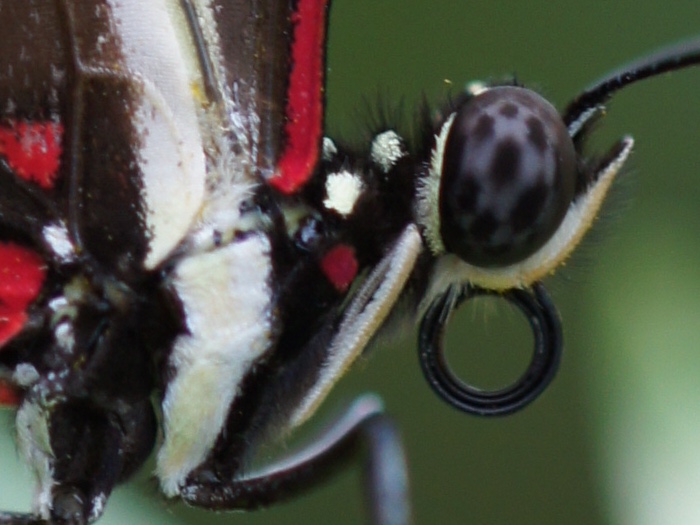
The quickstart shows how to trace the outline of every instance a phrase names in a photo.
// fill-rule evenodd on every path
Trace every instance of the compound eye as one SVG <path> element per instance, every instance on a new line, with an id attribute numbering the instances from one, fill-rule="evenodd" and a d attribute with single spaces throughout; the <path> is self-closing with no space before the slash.
<path id="1" fill-rule="evenodd" d="M 553 234 L 561 223 L 574 196 L 576 176 L 576 155 L 572 141 L 562 120 L 555 108 L 535 92 L 519 87 L 497 87 L 488 90 L 470 100 L 456 114 L 445 145 L 440 193 L 440 210 L 441 236 L 447 251 L 454 253 L 468 263 L 481 267 L 499 267 L 519 262 L 536 252 Z"/>

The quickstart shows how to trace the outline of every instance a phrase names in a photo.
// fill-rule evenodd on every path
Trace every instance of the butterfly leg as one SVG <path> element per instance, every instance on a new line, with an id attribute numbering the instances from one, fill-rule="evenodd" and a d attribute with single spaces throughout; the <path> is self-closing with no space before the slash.
<path id="1" fill-rule="evenodd" d="M 18 444 L 28 463 L 37 475 L 38 489 L 35 498 L 35 513 L 0 513 L 0 525 L 84 525 L 96 521 L 102 514 L 107 500 L 114 486 L 130 476 L 143 462 L 152 449 L 156 434 L 156 421 L 150 401 L 145 400 L 120 413 L 95 406 L 81 400 L 72 399 L 46 403 L 33 390 L 24 401 L 18 412 L 17 419 Z"/>
<path id="2" fill-rule="evenodd" d="M 367 395 L 356 400 L 349 409 L 313 442 L 301 450 L 249 476 L 230 480 L 188 480 L 181 490 L 181 496 L 188 504 L 219 510 L 245 509 L 250 510 L 262 507 L 290 498 L 303 491 L 319 485 L 361 453 L 365 454 L 364 472 L 367 490 L 366 496 L 374 525 L 406 525 L 411 522 L 408 495 L 408 477 L 401 439 L 394 425 L 382 411 L 381 403 L 375 396 Z"/>
<path id="3" fill-rule="evenodd" d="M 49 525 L 48 521 L 38 518 L 37 516 L 29 514 L 0 512 L 0 525 Z"/>

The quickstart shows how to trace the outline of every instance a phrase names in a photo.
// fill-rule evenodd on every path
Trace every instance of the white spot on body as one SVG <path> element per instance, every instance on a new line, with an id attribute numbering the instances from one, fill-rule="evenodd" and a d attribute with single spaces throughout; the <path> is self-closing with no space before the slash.
<path id="1" fill-rule="evenodd" d="M 48 307 L 55 312 L 61 311 L 69 306 L 68 300 L 63 296 L 59 296 L 52 299 L 48 302 Z"/>
<path id="2" fill-rule="evenodd" d="M 27 363 L 20 363 L 15 368 L 12 376 L 13 382 L 22 387 L 29 388 L 39 380 L 39 374 L 34 365 Z"/>
<path id="3" fill-rule="evenodd" d="M 380 167 L 384 173 L 388 173 L 402 157 L 406 154 L 401 137 L 396 132 L 389 130 L 377 135 L 372 142 L 370 152 L 372 161 Z"/>
<path id="4" fill-rule="evenodd" d="M 71 323 L 63 321 L 54 328 L 54 336 L 56 341 L 61 348 L 69 352 L 73 351 L 75 343 L 74 332 Z"/>
<path id="5" fill-rule="evenodd" d="M 69 262 L 75 258 L 75 252 L 73 244 L 70 239 L 67 229 L 63 224 L 57 223 L 53 223 L 43 227 L 42 234 L 45 241 L 56 256 L 63 262 Z"/>
<path id="6" fill-rule="evenodd" d="M 324 137 L 322 144 L 322 157 L 324 161 L 331 161 L 335 156 L 338 152 L 337 148 L 333 140 L 328 137 Z"/>
<path id="7" fill-rule="evenodd" d="M 337 173 L 329 174 L 326 180 L 325 188 L 326 190 L 326 197 L 323 202 L 324 206 L 329 210 L 333 210 L 343 216 L 349 215 L 353 210 L 358 199 L 362 193 L 364 186 L 363 182 L 359 176 L 348 171 L 342 171 Z"/>

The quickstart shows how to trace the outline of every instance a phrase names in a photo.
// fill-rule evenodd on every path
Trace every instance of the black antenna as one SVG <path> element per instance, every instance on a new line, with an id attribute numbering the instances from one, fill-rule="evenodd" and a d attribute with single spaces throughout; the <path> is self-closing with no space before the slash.
<path id="1" fill-rule="evenodd" d="M 603 78 L 577 96 L 567 107 L 563 114 L 563 119 L 573 138 L 586 120 L 611 98 L 614 93 L 635 82 L 669 72 L 700 64 L 700 37 L 680 43 L 664 48 L 657 52 L 630 63 Z"/>

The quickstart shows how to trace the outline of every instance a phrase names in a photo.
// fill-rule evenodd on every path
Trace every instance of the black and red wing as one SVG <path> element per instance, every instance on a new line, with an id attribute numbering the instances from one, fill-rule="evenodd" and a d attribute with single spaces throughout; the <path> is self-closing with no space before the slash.
<path id="1" fill-rule="evenodd" d="M 17 334 L 27 320 L 27 308 L 38 296 L 47 272 L 78 264 L 133 284 L 143 279 L 144 272 L 159 267 L 187 235 L 209 198 L 238 198 L 235 188 L 266 181 L 283 194 L 294 194 L 309 180 L 318 159 L 322 124 L 324 51 L 327 1 L 304 0 L 294 3 L 275 2 L 188 1 L 136 2 L 45 0 L 26 2 L 0 1 L 0 146 L 0 236 L 0 265 L 12 278 L 3 283 L 4 323 L 0 328 L 0 344 Z M 211 168 L 220 165 L 230 170 L 225 177 Z"/>
<path id="2" fill-rule="evenodd" d="M 163 237 L 158 217 L 166 199 L 148 196 L 155 191 L 202 192 L 203 174 L 195 173 L 184 181 L 168 173 L 148 174 L 149 134 L 160 133 L 173 143 L 182 137 L 167 136 L 166 124 L 192 125 L 191 116 L 156 115 L 161 122 L 141 122 L 144 111 L 187 113 L 174 105 L 203 91 L 198 101 L 201 106 L 221 105 L 220 124 L 228 129 L 233 153 L 245 168 L 256 167 L 260 175 L 285 193 L 293 193 L 308 179 L 316 163 L 321 135 L 325 2 L 304 0 L 293 6 L 276 2 L 168 2 L 133 5 L 106 1 L 80 2 L 46 0 L 34 2 L 2 2 L 0 30 L 5 43 L 0 51 L 0 100 L 3 104 L 0 144 L 8 185 L 26 185 L 27 199 L 16 199 L 12 191 L 3 192 L 6 214 L 23 204 L 37 220 L 13 220 L 40 242 L 40 228 L 50 221 L 64 221 L 77 250 L 92 255 L 104 268 L 137 271 L 151 252 L 150 266 L 155 266 L 179 239 L 172 232 L 165 246 L 153 247 L 154 238 Z M 192 171 L 204 169 L 196 147 L 211 148 L 206 137 L 184 137 L 187 150 L 174 143 L 171 149 L 190 162 Z M 169 34 L 166 24 L 157 24 L 158 16 L 179 17 L 180 34 Z M 200 204 L 195 196 L 192 205 L 181 211 L 180 234 Z M 190 71 L 163 69 L 172 64 L 186 64 Z M 163 49 L 170 43 L 180 44 L 185 51 Z"/>
<path id="3" fill-rule="evenodd" d="M 323 88 L 325 64 L 325 38 L 328 4 L 327 0 L 301 0 L 296 2 L 286 3 L 272 1 L 247 3 L 218 1 L 213 9 L 221 37 L 220 55 L 223 60 L 226 91 L 240 107 L 243 120 L 249 122 L 251 153 L 264 178 L 280 191 L 286 194 L 294 193 L 308 181 L 318 160 L 322 131 L 323 107 Z M 213 60 L 202 60 L 203 65 Z"/>
<path id="4" fill-rule="evenodd" d="M 204 78 L 206 93 L 210 101 L 227 105 L 230 130 L 236 138 L 236 154 L 249 155 L 262 176 L 280 191 L 287 194 L 294 193 L 307 182 L 317 162 L 322 130 L 325 38 L 328 2 L 324 0 L 301 0 L 294 2 L 235 2 L 218 0 L 213 2 L 183 2 L 183 10 L 188 20 Z"/>
<path id="5" fill-rule="evenodd" d="M 24 221 L 3 221 L 3 228 L 18 228 L 30 236 L 37 249 L 46 243 L 44 228 L 51 223 L 67 228 L 75 251 L 88 254 L 103 267 L 112 270 L 118 264 L 127 265 L 132 272 L 144 259 L 148 248 L 138 162 L 137 133 L 132 124 L 139 87 L 125 70 L 122 43 L 113 28 L 112 14 L 107 3 L 38 1 L 34 2 L 3 2 L 0 20 L 0 28 L 5 42 L 0 51 L 0 99 L 3 105 L 0 136 L 3 165 L 3 185 L 23 194 L 19 199 L 3 190 L 2 209 L 29 208 Z"/>

